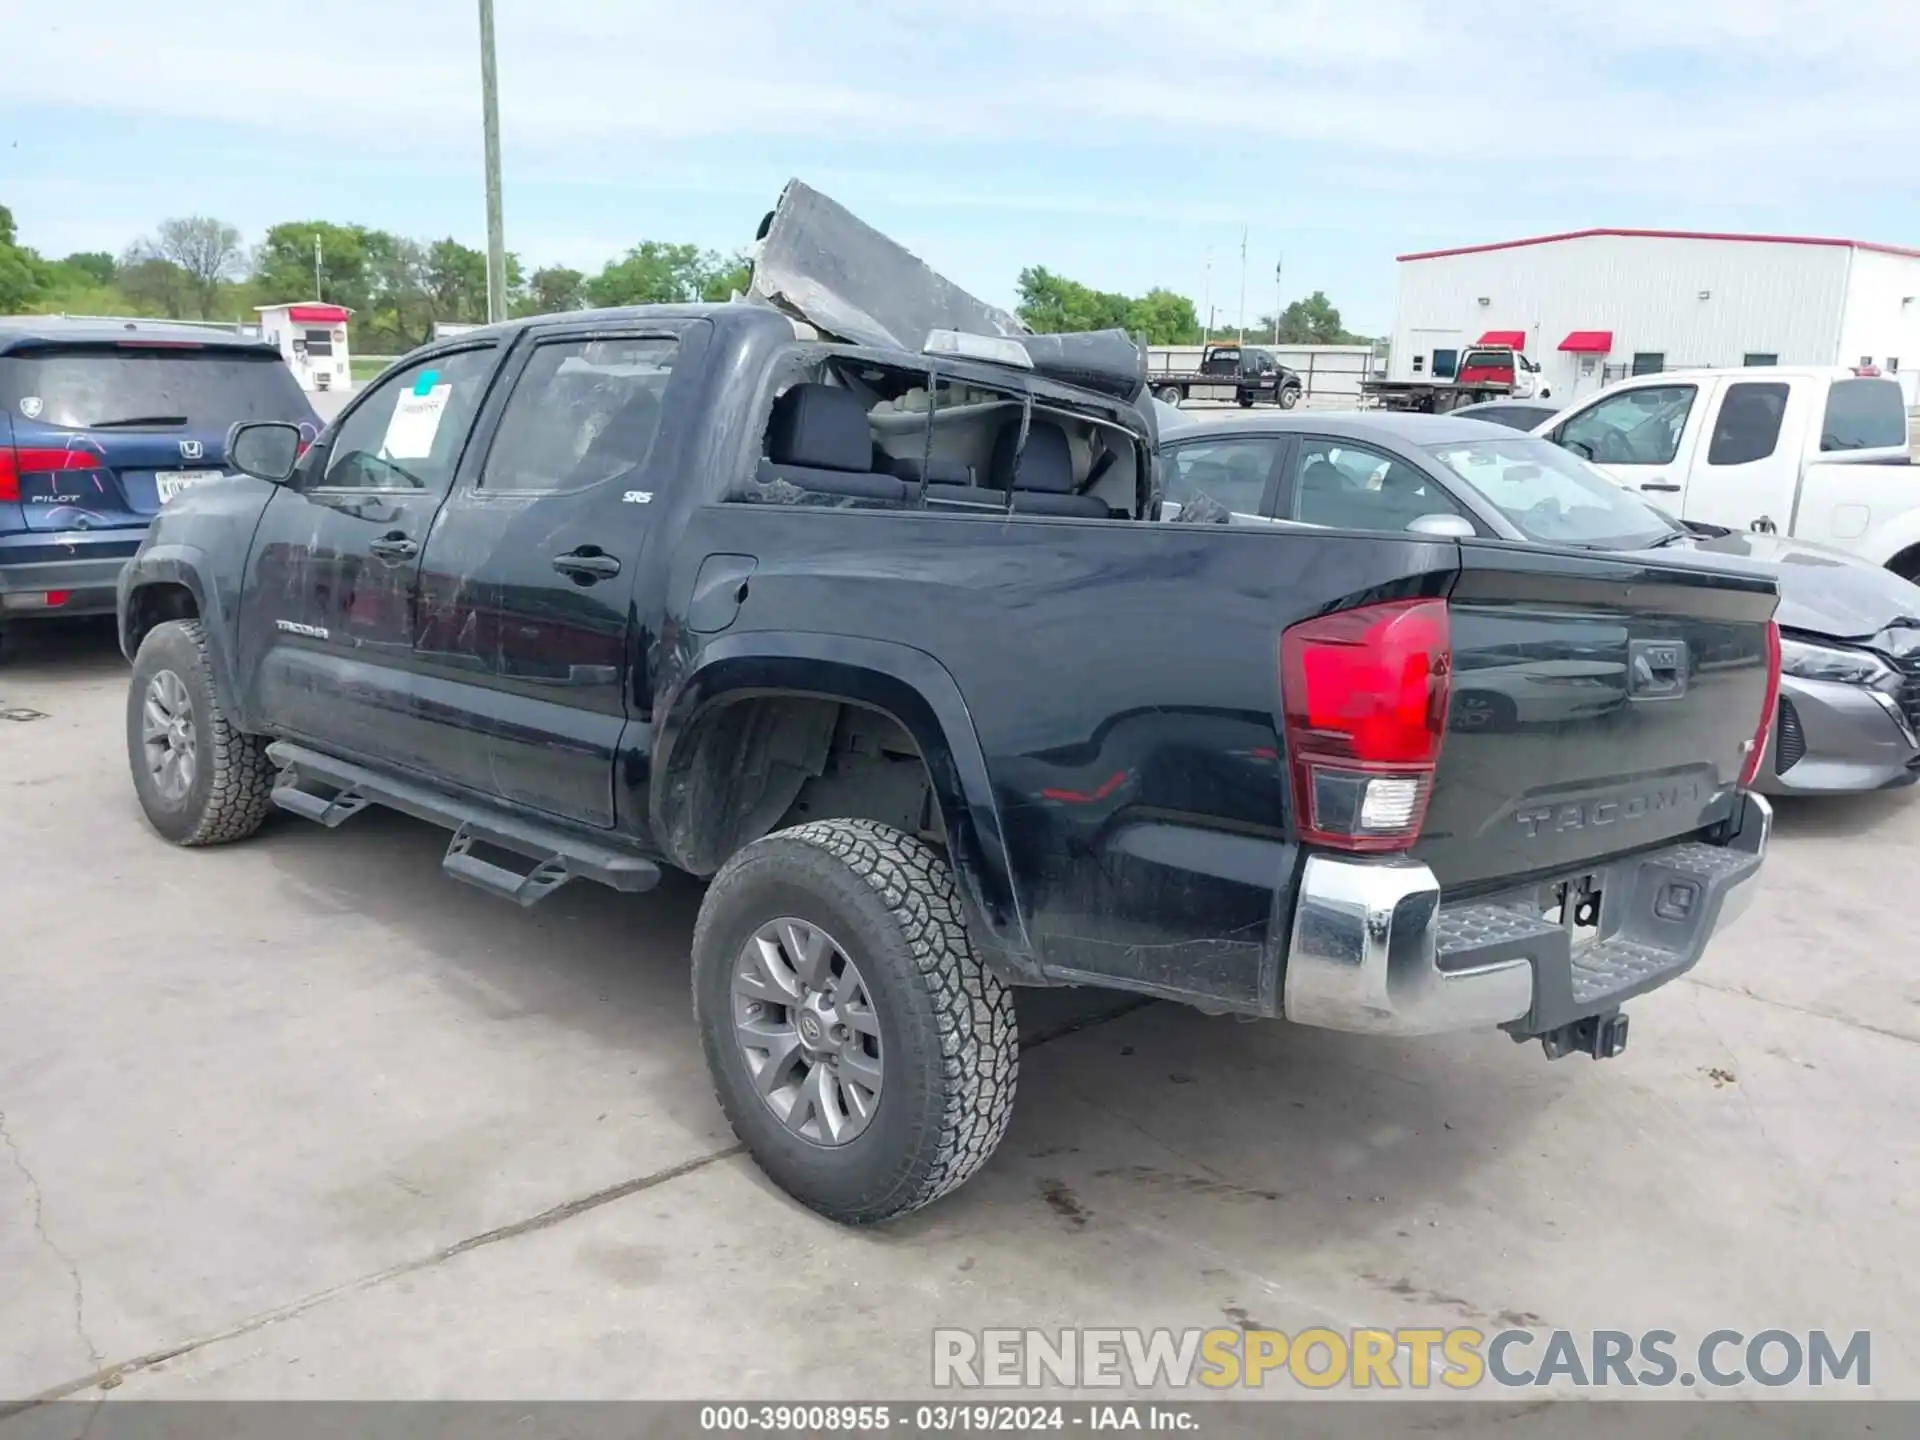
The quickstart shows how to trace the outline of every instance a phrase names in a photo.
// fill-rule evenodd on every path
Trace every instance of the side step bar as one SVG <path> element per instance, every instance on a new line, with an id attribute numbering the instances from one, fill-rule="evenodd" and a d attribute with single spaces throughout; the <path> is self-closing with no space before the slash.
<path id="1" fill-rule="evenodd" d="M 271 744 L 266 752 L 279 771 L 271 797 L 278 807 L 333 829 L 371 804 L 377 804 L 454 831 L 442 868 L 451 877 L 529 907 L 573 879 L 588 879 L 629 894 L 649 890 L 659 883 L 660 871 L 655 862 L 490 806 L 457 798 L 283 741 Z M 527 860 L 526 869 L 498 862 L 506 858 Z M 495 853 L 494 857 L 477 851 L 476 846 Z"/>

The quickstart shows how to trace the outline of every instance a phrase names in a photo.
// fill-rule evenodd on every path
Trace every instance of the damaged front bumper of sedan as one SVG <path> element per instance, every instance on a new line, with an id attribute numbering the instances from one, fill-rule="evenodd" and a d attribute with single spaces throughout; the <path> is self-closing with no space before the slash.
<path id="1" fill-rule="evenodd" d="M 1771 794 L 1851 793 L 1898 787 L 1920 779 L 1920 651 L 1890 654 L 1878 649 L 1783 635 L 1783 670 L 1779 707 L 1756 788 Z"/>

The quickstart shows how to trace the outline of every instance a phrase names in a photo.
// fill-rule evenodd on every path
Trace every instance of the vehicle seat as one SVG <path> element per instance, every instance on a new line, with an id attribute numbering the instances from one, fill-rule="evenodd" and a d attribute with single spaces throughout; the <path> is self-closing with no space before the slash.
<path id="1" fill-rule="evenodd" d="M 973 469 L 961 461 L 937 456 L 924 463 L 928 485 L 945 485 L 972 488 L 975 483 Z M 919 456 L 887 456 L 886 467 L 891 473 L 914 486 L 919 484 L 923 470 L 923 459 Z"/>
<path id="2" fill-rule="evenodd" d="M 1020 425 L 1017 420 L 1003 427 L 995 441 L 990 463 L 990 485 L 1002 491 L 1013 490 L 1013 510 L 1023 513 L 1086 518 L 1109 518 L 1108 504 L 1094 496 L 1073 493 L 1073 470 L 1071 452 L 1065 431 L 1052 421 L 1034 420 L 1031 426 L 1015 472 L 1015 452 L 1019 447 Z"/>
<path id="3" fill-rule="evenodd" d="M 895 476 L 873 473 L 874 445 L 865 405 L 849 390 L 817 383 L 796 385 L 776 400 L 767 436 L 767 456 L 758 465 L 762 484 L 782 481 L 812 494 L 884 503 L 903 503 L 907 496 L 907 484 Z"/>
<path id="4" fill-rule="evenodd" d="M 574 467 L 569 483 L 576 486 L 594 483 L 630 471 L 644 462 L 659 427 L 660 407 L 658 399 L 650 390 L 637 390 L 627 404 L 613 414 Z"/>
<path id="5" fill-rule="evenodd" d="M 1324 458 L 1307 464 L 1301 475 L 1295 513 L 1301 521 L 1318 525 L 1348 528 L 1366 524 L 1366 518 L 1355 518 L 1355 498 L 1349 477 L 1337 466 Z"/>

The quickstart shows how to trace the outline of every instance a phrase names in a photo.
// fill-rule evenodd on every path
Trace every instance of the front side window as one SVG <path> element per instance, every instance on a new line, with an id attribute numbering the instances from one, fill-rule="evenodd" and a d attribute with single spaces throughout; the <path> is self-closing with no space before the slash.
<path id="1" fill-rule="evenodd" d="M 1722 402 L 1709 447 L 1708 464 L 1714 467 L 1748 464 L 1770 457 L 1777 447 L 1790 386 L 1784 383 L 1765 383 L 1736 383 L 1729 386 Z"/>
<path id="2" fill-rule="evenodd" d="M 1672 462 L 1698 390 L 1692 385 L 1658 385 L 1634 388 L 1609 397 L 1573 416 L 1560 429 L 1557 440 L 1578 456 L 1599 464 L 1650 465 Z"/>
<path id="3" fill-rule="evenodd" d="M 1675 526 L 1653 508 L 1565 450 L 1540 438 L 1516 436 L 1455 442 L 1429 447 L 1429 453 L 1499 510 L 1527 538 L 1544 543 L 1611 549 L 1636 549 L 1675 532 Z"/>
<path id="4" fill-rule="evenodd" d="M 1414 520 L 1433 514 L 1459 516 L 1459 508 L 1437 483 L 1417 469 L 1369 447 L 1328 439 L 1303 440 L 1297 471 L 1291 518 L 1303 523 L 1349 529 L 1403 532 Z"/>
<path id="5" fill-rule="evenodd" d="M 1281 442 L 1277 438 L 1248 436 L 1186 443 L 1168 449 L 1164 464 L 1166 501 L 1185 507 L 1203 494 L 1239 515 L 1261 516 L 1267 488 Z"/>
<path id="6" fill-rule="evenodd" d="M 494 365 L 493 346 L 435 356 L 382 376 L 371 393 L 347 416 L 330 443 L 321 489 L 446 491 Z"/>
<path id="7" fill-rule="evenodd" d="M 538 347 L 516 384 L 482 474 L 481 488 L 522 492 L 577 489 L 637 471 L 645 461 L 661 426 L 664 395 L 681 342 L 674 337 L 634 337 L 553 342 Z"/>
<path id="8" fill-rule="evenodd" d="M 1874 448 L 1903 447 L 1907 444 L 1907 412 L 1899 382 L 1883 378 L 1863 378 L 1838 381 L 1830 389 L 1821 435 L 1821 451 L 1834 452 Z"/>

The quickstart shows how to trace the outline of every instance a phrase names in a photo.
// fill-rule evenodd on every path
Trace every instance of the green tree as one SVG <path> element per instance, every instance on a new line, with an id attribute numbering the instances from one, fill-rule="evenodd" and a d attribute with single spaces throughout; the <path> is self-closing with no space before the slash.
<path id="1" fill-rule="evenodd" d="M 192 308 L 196 318 L 210 318 L 218 311 L 222 288 L 245 270 L 239 230 L 210 216 L 190 216 L 163 220 L 153 236 L 136 242 L 129 255 L 135 264 L 162 261 L 187 278 L 176 308 L 167 312 L 177 316 Z"/>
<path id="2" fill-rule="evenodd" d="M 1189 298 L 1157 286 L 1130 304 L 1126 328 L 1138 339 L 1152 345 L 1169 345 L 1193 343 L 1199 335 L 1200 324 L 1194 304 Z"/>
<path id="3" fill-rule="evenodd" d="M 522 305 L 523 314 L 552 314 L 586 308 L 586 277 L 581 271 L 565 267 L 544 267 L 532 273 Z"/>
<path id="4" fill-rule="evenodd" d="M 176 319 L 188 318 L 188 310 L 195 308 L 198 296 L 194 277 L 170 259 L 147 253 L 137 245 L 118 263 L 115 287 L 125 295 L 135 313 Z"/>
<path id="5" fill-rule="evenodd" d="M 337 225 L 322 221 L 283 222 L 270 228 L 254 255 L 254 281 L 264 303 L 280 303 L 309 299 L 329 301 L 358 311 L 367 307 L 367 228 L 357 225 Z M 316 294 L 316 239 L 320 250 L 319 290 Z"/>
<path id="6" fill-rule="evenodd" d="M 433 243 L 426 252 L 424 283 L 430 297 L 432 320 L 472 323 L 484 322 L 487 317 L 486 254 L 461 244 L 450 237 Z"/>
<path id="7" fill-rule="evenodd" d="M 744 252 L 722 257 L 710 253 L 703 259 L 704 277 L 701 283 L 701 299 L 713 302 L 726 302 L 736 293 L 745 293 L 751 277 L 751 264 Z"/>
<path id="8" fill-rule="evenodd" d="M 619 259 L 608 263 L 599 274 L 586 282 L 586 296 L 596 306 L 604 307 L 662 303 L 685 303 L 701 298 L 704 286 L 713 269 L 713 258 L 694 245 L 643 240 Z"/>
<path id="9" fill-rule="evenodd" d="M 1127 328 L 1135 301 L 1122 294 L 1098 291 L 1041 267 L 1030 267 L 1020 272 L 1017 283 L 1020 303 L 1016 310 L 1022 321 L 1035 331 L 1047 333 Z"/>
<path id="10" fill-rule="evenodd" d="M 58 266 L 72 273 L 76 277 L 84 277 L 95 285 L 103 287 L 112 285 L 116 278 L 117 267 L 114 257 L 106 252 L 74 252 L 58 262 Z"/>
<path id="11" fill-rule="evenodd" d="M 11 313 L 26 310 L 40 297 L 46 286 L 45 264 L 34 251 L 17 243 L 14 217 L 8 207 L 0 204 L 0 313 Z"/>
<path id="12" fill-rule="evenodd" d="M 1339 311 L 1322 291 L 1317 290 L 1310 295 L 1292 302 L 1282 310 L 1279 319 L 1279 341 L 1284 344 L 1348 345 L 1369 343 L 1368 338 L 1352 334 L 1344 328 Z M 1257 333 L 1272 336 L 1272 318 L 1267 316 Z"/>

